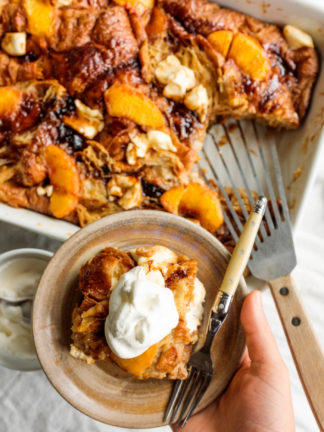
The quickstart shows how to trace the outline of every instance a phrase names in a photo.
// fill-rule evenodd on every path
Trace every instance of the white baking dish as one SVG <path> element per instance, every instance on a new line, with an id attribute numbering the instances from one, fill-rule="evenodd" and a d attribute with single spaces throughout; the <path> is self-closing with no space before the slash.
<path id="1" fill-rule="evenodd" d="M 320 57 L 320 73 L 314 89 L 309 111 L 303 125 L 295 131 L 277 132 L 276 140 L 284 183 L 286 187 L 287 197 L 291 210 L 291 218 L 294 229 L 298 226 L 307 194 L 312 185 L 319 160 L 319 153 L 324 141 L 324 132 L 323 127 L 324 121 L 324 0 L 270 0 L 266 2 L 262 0 L 226 0 L 220 3 L 223 7 L 227 7 L 241 11 L 262 20 L 282 26 L 286 24 L 292 24 L 311 34 Z M 294 172 L 300 168 L 302 173 L 294 182 Z"/>
<path id="2" fill-rule="evenodd" d="M 296 25 L 312 35 L 321 58 L 321 72 L 314 90 L 310 109 L 302 127 L 295 131 L 276 132 L 275 138 L 278 148 L 284 183 L 286 187 L 288 202 L 291 208 L 291 217 L 294 228 L 296 228 L 300 219 L 307 192 L 311 187 L 319 158 L 320 145 L 324 142 L 324 133 L 322 129 L 324 122 L 324 69 L 323 65 L 324 53 L 324 2 L 320 0 L 270 0 L 266 3 L 262 0 L 227 0 L 221 3 L 222 6 L 232 8 L 256 17 L 260 19 L 282 25 L 287 23 Z M 77 231 L 78 227 L 66 222 L 57 220 L 40 214 L 23 209 L 15 209 L 0 203 L 0 220 L 26 228 L 63 241 Z M 294 171 L 301 169 L 300 176 L 294 181 Z M 217 166 L 217 158 L 214 162 Z M 226 145 L 223 150 L 226 152 Z"/>

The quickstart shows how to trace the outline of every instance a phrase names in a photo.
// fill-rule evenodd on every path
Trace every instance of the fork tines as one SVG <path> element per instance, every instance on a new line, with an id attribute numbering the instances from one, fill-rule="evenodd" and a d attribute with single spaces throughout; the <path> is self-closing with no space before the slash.
<path id="1" fill-rule="evenodd" d="M 177 380 L 174 385 L 171 397 L 163 419 L 164 422 L 168 420 L 171 413 L 171 416 L 168 423 L 172 424 L 176 421 L 180 426 L 184 427 L 193 412 L 199 403 L 210 383 L 212 377 L 211 374 L 205 372 L 197 369 L 195 367 L 191 367 L 190 374 L 186 380 Z M 180 414 L 178 416 L 179 410 Z"/>

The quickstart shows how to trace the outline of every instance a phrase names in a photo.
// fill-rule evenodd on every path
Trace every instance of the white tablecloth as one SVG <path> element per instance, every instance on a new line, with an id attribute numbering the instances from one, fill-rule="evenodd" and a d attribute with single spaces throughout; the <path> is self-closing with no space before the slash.
<path id="1" fill-rule="evenodd" d="M 62 399 L 50 384 L 42 371 L 28 372 L 18 372 L 0 367 L 0 432 L 70 432 L 74 430 L 81 432 L 99 432 L 128 431 L 99 423 L 91 419 L 79 412 Z M 304 215 L 295 239 L 298 265 L 293 274 L 295 280 L 307 312 L 322 345 L 324 347 L 324 316 L 323 312 L 324 298 L 324 267 L 323 263 L 324 249 L 324 169 L 319 173 L 313 188 L 309 194 Z M 266 313 L 291 376 L 292 391 L 296 422 L 298 432 L 314 432 L 318 429 L 301 386 L 282 328 L 269 291 L 265 289 L 263 296 Z M 59 246 L 57 242 L 0 222 L 0 252 L 19 247 L 37 247 L 54 250 Z M 162 432 L 171 430 L 167 427 L 163 427 L 146 431 Z M 319 166 L 324 166 L 324 155 L 322 151 L 322 162 Z"/>

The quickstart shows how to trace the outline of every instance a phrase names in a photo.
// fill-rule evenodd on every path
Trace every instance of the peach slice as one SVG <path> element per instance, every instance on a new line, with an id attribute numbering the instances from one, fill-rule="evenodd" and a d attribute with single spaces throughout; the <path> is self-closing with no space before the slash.
<path id="1" fill-rule="evenodd" d="M 148 23 L 146 27 L 146 31 L 149 36 L 152 36 L 161 34 L 167 29 L 168 23 L 167 17 L 165 13 L 160 8 L 156 7 L 155 7 L 152 12 L 149 23 Z"/>
<path id="2" fill-rule="evenodd" d="M 47 36 L 51 35 L 54 29 L 54 14 L 55 8 L 51 4 L 49 0 L 23 0 L 22 3 L 26 13 L 28 21 L 28 30 L 32 35 L 39 36 Z"/>
<path id="3" fill-rule="evenodd" d="M 154 0 L 114 0 L 115 3 L 119 5 L 124 6 L 130 9 L 132 9 L 140 14 L 146 9 L 150 9 L 153 8 L 154 4 Z"/>
<path id="4" fill-rule="evenodd" d="M 175 214 L 180 214 L 186 216 L 190 216 L 198 220 L 202 226 L 210 232 L 214 232 L 223 224 L 224 220 L 221 204 L 216 192 L 205 186 L 198 183 L 190 182 L 186 187 L 182 186 L 173 188 L 163 194 L 160 199 L 162 206 L 168 211 Z"/>
<path id="5" fill-rule="evenodd" d="M 0 118 L 3 119 L 3 118 L 8 119 L 16 116 L 19 110 L 21 100 L 21 96 L 20 92 L 16 89 L 12 87 L 0 87 Z"/>
<path id="6" fill-rule="evenodd" d="M 50 199 L 50 209 L 55 218 L 63 218 L 71 213 L 75 208 L 78 202 L 78 197 L 70 193 L 57 191 L 54 189 Z"/>
<path id="7" fill-rule="evenodd" d="M 224 220 L 221 204 L 216 192 L 205 186 L 198 183 L 190 182 L 187 187 L 186 190 L 181 199 L 179 209 L 182 214 L 186 214 L 192 216 L 200 221 L 201 225 L 210 232 L 213 232 L 223 224 Z"/>
<path id="8" fill-rule="evenodd" d="M 160 110 L 153 100 L 152 100 L 134 87 L 128 85 L 115 83 L 104 94 L 107 109 L 110 115 L 114 117 L 125 117 L 142 126 L 147 126 L 157 128 L 161 128 L 164 124 L 163 116 Z"/>
<path id="9" fill-rule="evenodd" d="M 180 187 L 175 187 L 170 189 L 164 193 L 163 194 L 160 199 L 162 206 L 169 212 L 174 214 L 178 214 L 180 202 L 185 192 L 186 188 L 183 186 L 178 186 Z"/>
<path id="10" fill-rule="evenodd" d="M 47 165 L 48 165 L 50 181 L 54 188 L 50 200 L 50 209 L 54 216 L 58 218 L 63 218 L 72 212 L 75 208 L 78 202 L 79 186 L 79 176 L 75 162 L 64 150 L 54 145 L 49 145 L 45 151 L 45 157 Z"/>
<path id="11" fill-rule="evenodd" d="M 110 354 L 112 358 L 120 367 L 133 375 L 138 376 L 151 364 L 156 354 L 157 350 L 157 344 L 153 345 L 140 355 L 136 357 L 128 359 L 122 359 L 115 355 L 113 352 Z"/>
<path id="12" fill-rule="evenodd" d="M 233 38 L 233 32 L 228 30 L 220 30 L 212 33 L 208 35 L 207 39 L 214 48 L 221 54 L 226 58 Z"/>
<path id="13" fill-rule="evenodd" d="M 79 192 L 79 177 L 77 169 L 74 161 L 72 157 L 67 154 L 63 149 L 54 145 L 50 145 L 46 147 L 45 155 L 47 164 L 49 168 L 49 172 L 51 183 L 57 188 L 61 190 L 69 192 L 77 195 Z"/>
<path id="14" fill-rule="evenodd" d="M 265 51 L 259 42 L 255 38 L 243 33 L 237 33 L 234 37 L 228 54 L 228 58 L 232 58 L 241 69 L 253 79 L 258 80 L 262 80 L 266 79 L 271 69 L 269 60 Z"/>

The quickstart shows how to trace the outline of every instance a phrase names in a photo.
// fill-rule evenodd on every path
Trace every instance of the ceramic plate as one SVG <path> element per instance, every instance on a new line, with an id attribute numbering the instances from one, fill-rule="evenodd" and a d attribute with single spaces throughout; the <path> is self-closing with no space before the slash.
<path id="1" fill-rule="evenodd" d="M 81 230 L 62 245 L 50 262 L 41 280 L 35 299 L 33 317 L 33 327 L 36 347 L 40 362 L 48 378 L 60 394 L 75 407 L 84 413 L 103 422 L 122 427 L 136 427 L 141 428 L 161 426 L 163 415 L 170 396 L 173 382 L 169 380 L 159 380 L 153 379 L 140 381 L 125 372 L 112 362 L 100 361 L 90 366 L 80 360 L 73 358 L 69 353 L 70 340 L 71 314 L 77 298 L 78 275 L 81 267 L 88 259 L 107 246 L 118 248 L 125 251 L 140 246 L 163 245 L 198 261 L 198 276 L 205 286 L 207 293 L 205 312 L 210 309 L 226 268 L 229 255 L 221 244 L 209 233 L 191 222 L 163 212 L 144 210 L 127 212 L 106 217 Z M 212 349 L 215 371 L 211 385 L 198 407 L 197 411 L 203 409 L 222 393 L 239 365 L 245 348 L 244 336 L 240 324 L 239 315 L 245 292 L 245 285 L 242 279 L 227 319 L 214 342 Z"/>

